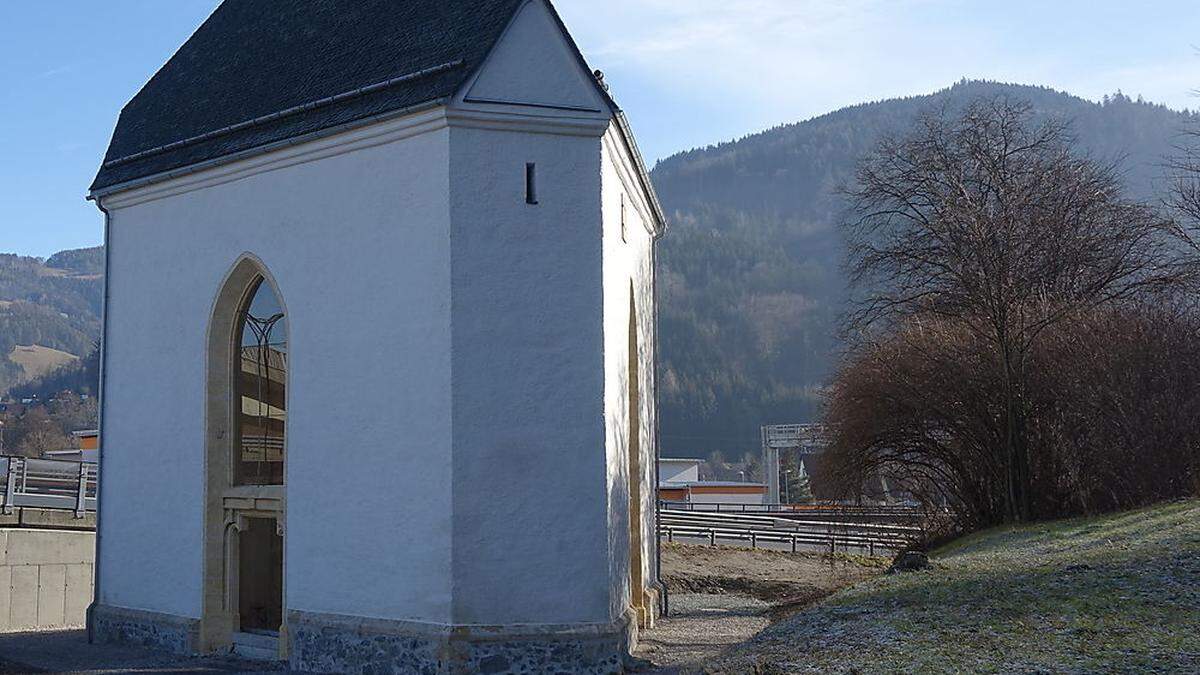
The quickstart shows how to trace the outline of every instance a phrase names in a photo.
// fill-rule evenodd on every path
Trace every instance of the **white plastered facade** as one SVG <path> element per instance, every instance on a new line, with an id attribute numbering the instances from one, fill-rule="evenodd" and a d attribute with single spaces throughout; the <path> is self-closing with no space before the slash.
<path id="1" fill-rule="evenodd" d="M 661 226 L 634 150 L 542 0 L 526 3 L 476 78 L 446 105 L 369 124 L 260 155 L 97 197 L 109 215 L 103 415 L 104 458 L 97 605 L 198 621 L 214 571 L 204 565 L 206 438 L 217 432 L 206 417 L 213 305 L 233 267 L 247 258 L 259 265 L 286 307 L 289 339 L 285 504 L 284 611 L 400 622 L 436 631 L 461 627 L 603 630 L 629 624 L 636 604 L 651 621 L 656 594 L 653 473 L 656 423 L 653 244 Z M 629 327 L 631 294 L 637 310 L 640 476 L 641 556 L 629 555 Z M 536 165 L 538 204 L 525 203 L 526 164 Z M 630 589 L 630 559 L 640 559 L 644 589 Z"/>

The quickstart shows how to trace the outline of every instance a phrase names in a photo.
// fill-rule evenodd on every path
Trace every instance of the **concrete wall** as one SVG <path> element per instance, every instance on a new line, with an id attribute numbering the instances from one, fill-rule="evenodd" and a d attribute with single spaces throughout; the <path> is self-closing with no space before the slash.
<path id="1" fill-rule="evenodd" d="M 24 630 L 81 627 L 85 624 L 86 610 L 92 600 L 93 568 L 95 536 L 94 532 L 0 528 L 0 632 L 12 632 Z"/>
<path id="2" fill-rule="evenodd" d="M 691 496 L 691 502 L 706 504 L 734 504 L 761 505 L 766 503 L 766 492 L 756 493 L 734 492 L 710 492 L 706 491 L 698 493 L 693 489 Z"/>
<path id="3" fill-rule="evenodd" d="M 100 600 L 107 605 L 196 618 L 201 613 L 207 332 L 214 299 L 232 265 L 246 251 L 262 260 L 278 285 L 288 316 L 290 338 L 286 538 L 287 607 L 295 610 L 445 622 L 450 619 L 450 478 L 448 132 L 441 112 L 387 122 L 109 198 L 111 234 L 102 478 Z"/>

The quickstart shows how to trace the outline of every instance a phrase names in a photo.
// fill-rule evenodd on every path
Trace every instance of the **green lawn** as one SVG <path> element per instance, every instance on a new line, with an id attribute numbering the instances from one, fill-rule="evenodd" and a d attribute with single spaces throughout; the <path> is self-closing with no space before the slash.
<path id="1" fill-rule="evenodd" d="M 1032 672 L 1075 673 L 1118 672 L 1200 673 L 1200 502 L 1191 501 L 1102 517 L 995 529 L 969 536 L 933 553 L 930 570 L 873 579 L 837 593 L 820 604 L 776 624 L 711 667 L 714 672 Z"/>

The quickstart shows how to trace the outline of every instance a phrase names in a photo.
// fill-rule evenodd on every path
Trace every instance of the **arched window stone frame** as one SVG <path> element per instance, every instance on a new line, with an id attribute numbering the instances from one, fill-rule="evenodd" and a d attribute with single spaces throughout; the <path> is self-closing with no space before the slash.
<path id="1" fill-rule="evenodd" d="M 202 612 L 198 642 L 201 653 L 227 649 L 238 626 L 236 558 L 238 554 L 236 535 L 244 518 L 250 516 L 275 518 L 279 532 L 286 538 L 286 514 L 285 485 L 236 485 L 234 466 L 236 417 L 240 402 L 236 380 L 240 366 L 241 316 L 260 284 L 269 284 L 284 313 L 288 317 L 285 299 L 274 279 L 260 259 L 249 253 L 242 255 L 227 274 L 213 303 L 207 339 L 205 435 L 205 491 Z M 287 651 L 286 611 L 283 607 L 285 625 L 280 627 L 280 656 L 285 659 Z M 284 597 L 286 603 L 286 555 L 284 565 Z M 287 451 L 284 447 L 285 479 Z"/>

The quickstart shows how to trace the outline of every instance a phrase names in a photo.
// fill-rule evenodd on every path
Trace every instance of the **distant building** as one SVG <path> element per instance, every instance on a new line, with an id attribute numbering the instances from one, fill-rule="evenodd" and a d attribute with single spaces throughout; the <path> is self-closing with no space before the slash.
<path id="1" fill-rule="evenodd" d="M 76 442 L 76 448 L 53 451 L 43 452 L 43 458 L 52 459 L 91 462 L 99 462 L 99 432 L 95 430 L 74 431 L 72 435 Z"/>
<path id="2" fill-rule="evenodd" d="M 659 609 L 652 480 L 656 433 L 654 246 L 666 224 L 626 120 L 547 0 L 226 0 L 124 108 L 90 197 L 104 210 L 108 263 L 103 349 L 101 503 L 95 601 L 88 624 L 94 641 L 150 645 L 185 653 L 224 652 L 286 659 L 296 671 L 353 672 L 615 672 Z"/>
<path id="3" fill-rule="evenodd" d="M 78 441 L 79 449 L 84 452 L 89 451 L 96 451 L 99 447 L 99 430 L 84 430 L 74 432 L 73 435 Z"/>
<path id="4" fill-rule="evenodd" d="M 687 483 L 700 482 L 700 467 L 704 460 L 698 459 L 674 458 L 659 458 L 659 478 L 661 483 Z"/>
<path id="5" fill-rule="evenodd" d="M 660 458 L 659 463 L 659 499 L 668 502 L 684 502 L 714 504 L 735 504 L 758 505 L 766 503 L 767 486 L 760 483 L 733 481 L 700 481 L 700 467 L 704 460 L 694 459 Z"/>

